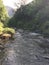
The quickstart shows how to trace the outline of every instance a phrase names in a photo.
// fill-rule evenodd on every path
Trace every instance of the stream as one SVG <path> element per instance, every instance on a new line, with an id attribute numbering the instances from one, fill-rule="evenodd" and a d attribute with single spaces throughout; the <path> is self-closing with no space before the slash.
<path id="1" fill-rule="evenodd" d="M 23 31 L 19 30 L 18 30 L 14 36 L 16 38 L 13 40 L 7 41 L 5 45 L 5 49 L 1 50 L 0 48 L 0 65 L 49 65 L 49 39 L 45 38 L 39 34 L 37 33 L 30 32 L 26 31 L 25 32 L 22 30 Z"/>

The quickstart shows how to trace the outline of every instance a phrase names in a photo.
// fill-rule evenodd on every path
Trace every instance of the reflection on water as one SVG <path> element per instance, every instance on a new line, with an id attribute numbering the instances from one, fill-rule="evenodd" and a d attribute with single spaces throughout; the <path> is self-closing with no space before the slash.
<path id="1" fill-rule="evenodd" d="M 15 35 L 15 40 L 7 42 L 7 44 L 5 44 L 5 49 L 4 50 L 0 52 L 0 65 L 49 65 L 49 43 L 48 39 L 45 39 L 41 36 L 35 33 L 36 34 L 29 32 L 23 32 L 25 33 L 21 32 L 22 33 L 17 32 Z"/>

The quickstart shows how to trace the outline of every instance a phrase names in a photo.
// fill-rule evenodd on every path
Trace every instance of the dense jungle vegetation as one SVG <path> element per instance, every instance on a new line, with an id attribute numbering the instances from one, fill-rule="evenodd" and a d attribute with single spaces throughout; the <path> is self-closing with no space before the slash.
<path id="1" fill-rule="evenodd" d="M 8 20 L 9 20 L 9 16 L 4 5 L 3 6 L 3 2 L 4 1 L 0 0 L 0 35 L 7 33 L 9 33 L 9 32 L 13 34 L 14 32 L 15 34 L 15 30 L 13 28 L 9 28 L 7 24 Z"/>
<path id="2" fill-rule="evenodd" d="M 36 32 L 44 34 L 46 36 L 48 36 L 49 34 L 49 0 L 34 0 L 34 1 L 25 6 L 22 5 L 15 13 L 15 15 L 9 20 L 8 24 L 10 27 L 14 27 L 19 28 L 30 30 Z"/>
<path id="3" fill-rule="evenodd" d="M 2 2 L 2 0 L 0 0 L 0 5 L 1 3 L 0 10 L 0 20 L 5 26 L 14 27 L 18 29 L 20 28 L 25 30 L 29 30 L 34 32 L 38 32 L 39 33 L 44 34 L 44 36 L 48 36 L 49 38 L 48 34 L 49 36 L 49 0 L 35 0 L 30 3 L 27 5 L 22 5 L 15 13 L 14 15 L 10 20 L 9 17 L 5 8 Z"/>

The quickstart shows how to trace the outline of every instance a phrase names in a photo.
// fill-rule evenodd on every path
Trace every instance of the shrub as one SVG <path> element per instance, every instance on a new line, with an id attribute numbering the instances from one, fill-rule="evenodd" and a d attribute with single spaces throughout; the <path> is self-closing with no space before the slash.
<path id="1" fill-rule="evenodd" d="M 0 27 L 4 27 L 4 25 L 0 20 Z"/>
<path id="2" fill-rule="evenodd" d="M 10 28 L 6 27 L 6 29 L 5 27 L 3 32 L 8 33 L 14 34 L 15 32 L 16 31 L 12 28 Z"/>
<path id="3" fill-rule="evenodd" d="M 15 32 L 16 31 L 12 28 L 6 27 L 4 27 L 4 25 L 1 21 L 0 24 L 0 34 L 7 33 L 14 34 Z"/>

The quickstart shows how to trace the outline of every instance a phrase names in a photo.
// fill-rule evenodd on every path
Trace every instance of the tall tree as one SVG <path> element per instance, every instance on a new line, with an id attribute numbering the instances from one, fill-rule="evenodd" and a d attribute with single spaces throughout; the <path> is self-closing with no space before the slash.
<path id="1" fill-rule="evenodd" d="M 0 21 L 4 21 L 8 18 L 8 14 L 4 5 L 3 6 L 3 2 L 4 1 L 0 0 Z"/>
<path id="2" fill-rule="evenodd" d="M 29 29 L 34 31 L 43 33 L 44 34 L 49 34 L 49 0 L 34 0 L 33 2 L 29 4 L 18 9 L 15 14 L 13 18 L 9 21 L 11 27 L 12 26 L 19 28 L 28 29 Z M 12 23 L 12 21 L 13 21 L 13 22 Z"/>

